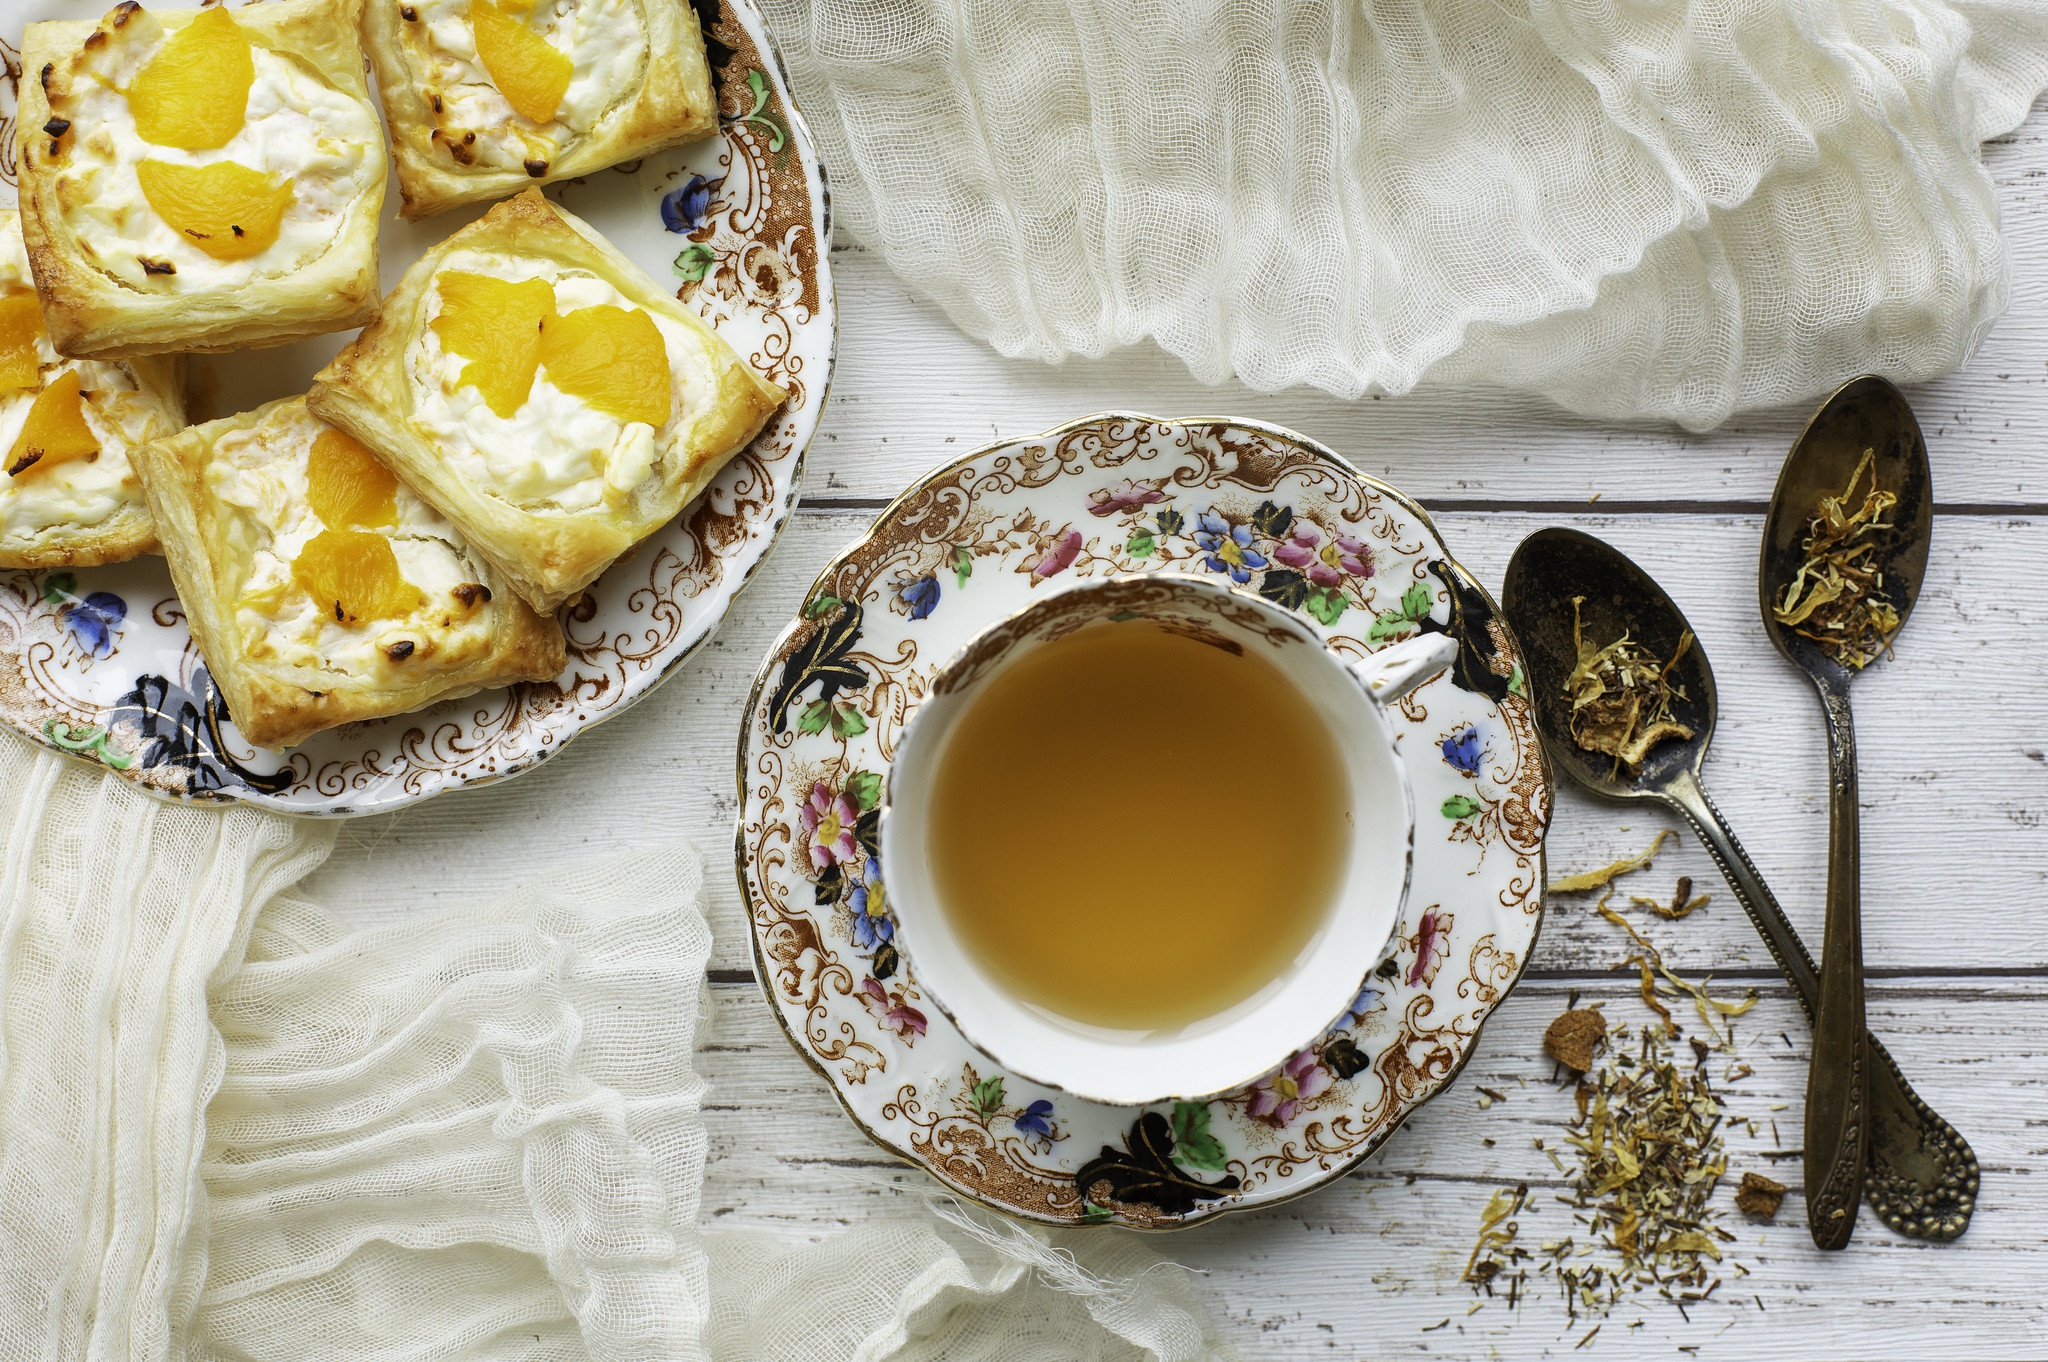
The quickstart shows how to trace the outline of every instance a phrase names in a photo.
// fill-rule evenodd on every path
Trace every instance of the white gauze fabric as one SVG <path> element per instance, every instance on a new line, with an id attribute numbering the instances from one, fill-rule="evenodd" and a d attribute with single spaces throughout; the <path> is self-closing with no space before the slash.
<path id="1" fill-rule="evenodd" d="M 1602 418 L 1658 417 L 1705 429 L 1740 408 L 1812 397 L 1865 370 L 1912 382 L 1942 373 L 1966 358 L 2003 305 L 2005 256 L 1980 143 L 2017 125 L 2048 80 L 2048 4 L 2018 0 L 1360 0 L 760 0 L 833 178 L 837 221 L 963 328 L 1006 354 L 1054 361 L 1153 340 L 1208 384 L 1234 377 L 1261 391 L 1309 384 L 1341 396 L 1405 392 L 1423 380 L 1524 389 Z"/>
<path id="2" fill-rule="evenodd" d="M 161 804 L 89 769 L 0 736 L 0 806 L 12 810 L 0 875 L 6 913 L 0 950 L 0 1356 L 11 1362 L 266 1362 L 503 1359 L 521 1362 L 830 1362 L 838 1358 L 989 1362 L 1186 1362 L 1231 1356 L 1186 1278 L 1120 1234 L 1045 1235 L 954 1208 L 936 1217 L 913 1204 L 815 1244 L 759 1233 L 709 1231 L 696 1223 L 709 1145 L 695 1060 L 711 938 L 700 911 L 701 867 L 687 846 L 557 869 L 544 888 L 395 926 L 347 933 L 320 909 L 284 892 L 328 854 L 334 825 Z"/>
<path id="3" fill-rule="evenodd" d="M 247 810 L 215 810 L 162 803 L 73 761 L 0 735 L 0 808 L 6 811 L 0 862 L 0 1192 L 0 1358 L 142 1362 L 180 1358 L 205 1271 L 205 1196 L 199 1177 L 205 1098 L 224 1075 L 225 1050 L 208 1018 L 207 990 L 238 967 L 257 909 L 324 860 L 332 844 L 332 825 L 299 824 Z"/>

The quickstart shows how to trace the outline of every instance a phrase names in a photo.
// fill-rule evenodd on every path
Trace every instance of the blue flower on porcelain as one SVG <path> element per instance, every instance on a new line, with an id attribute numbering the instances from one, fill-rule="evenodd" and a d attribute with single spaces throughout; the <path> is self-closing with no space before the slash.
<path id="1" fill-rule="evenodd" d="M 1053 1133 L 1052 1123 L 1053 1103 L 1043 1098 L 1032 1102 L 1013 1119 L 1019 1132 L 1050 1140 Z"/>
<path id="2" fill-rule="evenodd" d="M 1476 726 L 1468 724 L 1454 731 L 1440 743 L 1444 761 L 1467 776 L 1478 776 L 1483 755 L 1480 733 Z"/>
<path id="3" fill-rule="evenodd" d="M 660 202 L 660 214 L 663 225 L 669 232 L 681 234 L 691 232 L 698 227 L 709 212 L 713 194 L 713 184 L 700 175 L 692 175 L 687 182 L 665 195 Z"/>
<path id="4" fill-rule="evenodd" d="M 913 621 L 923 620 L 932 613 L 940 599 L 941 591 L 936 575 L 928 574 L 904 586 L 899 591 L 899 596 L 909 607 L 909 618 Z"/>
<path id="5" fill-rule="evenodd" d="M 863 883 L 856 884 L 848 894 L 848 903 L 853 915 L 852 933 L 855 944 L 861 949 L 872 950 L 893 939 L 894 928 L 893 919 L 888 915 L 885 892 L 877 860 L 870 856 L 865 862 Z"/>
<path id="6" fill-rule="evenodd" d="M 1199 513 L 1195 538 L 1198 548 L 1206 552 L 1205 565 L 1209 570 L 1228 574 L 1235 583 L 1241 585 L 1249 583 L 1252 571 L 1265 568 L 1268 560 L 1252 548 L 1252 531 L 1245 525 L 1232 525 L 1212 509 Z"/>
<path id="7" fill-rule="evenodd" d="M 122 628 L 126 613 L 125 601 L 119 596 L 111 592 L 96 591 L 65 606 L 62 612 L 62 621 L 86 654 L 93 657 L 107 657 L 113 652 L 115 640 Z"/>

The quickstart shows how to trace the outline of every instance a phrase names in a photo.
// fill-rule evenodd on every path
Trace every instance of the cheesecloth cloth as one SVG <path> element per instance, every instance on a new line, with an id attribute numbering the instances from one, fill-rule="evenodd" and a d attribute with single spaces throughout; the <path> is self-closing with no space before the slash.
<path id="1" fill-rule="evenodd" d="M 702 872 L 692 851 L 671 847 L 552 874 L 546 887 L 399 926 L 350 932 L 287 891 L 331 850 L 334 825 L 165 804 L 8 734 L 0 742 L 0 1192 L 0 1358 L 98 1362 L 520 1359 L 526 1361 L 949 1359 L 955 1362 L 1229 1357 L 1185 1279 L 1120 1235 L 1046 1236 L 955 1209 L 859 1226 L 818 1244 L 696 1225 L 707 1146 L 693 1061 L 711 936 L 697 907 Z"/>
<path id="2" fill-rule="evenodd" d="M 1981 142 L 2017 126 L 2048 79 L 2048 7 L 2037 0 L 1377 0 L 760 0 L 833 178 L 837 221 L 964 330 L 1005 354 L 1057 361 L 1153 340 L 1208 384 L 1234 377 L 1260 391 L 1308 384 L 1343 397 L 1404 392 L 1423 381 L 1521 388 L 1599 418 L 1655 417 L 1705 429 L 1739 408 L 1811 398 L 1866 370 L 1904 382 L 1935 377 L 1966 359 L 2005 302 L 2005 257 Z"/>

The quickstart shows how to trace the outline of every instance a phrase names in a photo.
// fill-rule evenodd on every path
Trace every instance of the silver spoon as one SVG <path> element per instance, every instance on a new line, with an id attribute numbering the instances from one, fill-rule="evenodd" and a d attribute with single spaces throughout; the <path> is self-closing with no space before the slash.
<path id="1" fill-rule="evenodd" d="M 1925 569 L 1931 532 L 1930 470 L 1922 432 L 1902 393 L 1882 378 L 1863 376 L 1841 387 L 1812 417 L 1783 464 L 1766 522 L 1758 573 L 1764 630 L 1780 652 L 1809 677 L 1818 691 L 1827 726 L 1830 769 L 1829 872 L 1818 1002 L 1805 1108 L 1804 1169 L 1809 1227 L 1822 1249 L 1845 1248 L 1853 1233 L 1870 1124 L 1860 912 L 1860 846 L 1857 759 L 1848 689 L 1861 668 L 1886 650 L 1912 609 Z M 1807 571 L 1829 531 L 1816 520 L 1828 501 L 1839 516 L 1859 514 L 1870 498 L 1887 493 L 1896 503 L 1850 533 L 1843 550 L 1857 554 L 1857 568 L 1875 572 L 1874 584 L 1843 599 L 1887 602 L 1893 614 L 1887 624 L 1844 630 L 1821 627 L 1825 611 L 1797 621 L 1802 605 L 1836 591 L 1834 583 Z"/>

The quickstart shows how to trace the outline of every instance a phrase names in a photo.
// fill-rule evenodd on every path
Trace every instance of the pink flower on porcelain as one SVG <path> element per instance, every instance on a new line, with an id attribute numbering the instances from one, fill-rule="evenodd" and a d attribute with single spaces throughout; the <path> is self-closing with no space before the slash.
<path id="1" fill-rule="evenodd" d="M 1335 535 L 1326 543 L 1316 526 L 1298 517 L 1294 522 L 1288 538 L 1274 549 L 1272 556 L 1281 563 L 1304 572 L 1313 584 L 1325 587 L 1337 587 L 1345 577 L 1367 578 L 1373 574 L 1370 551 L 1363 542 L 1342 534 Z"/>
<path id="2" fill-rule="evenodd" d="M 835 864 L 851 864 L 860 857 L 854 829 L 860 813 L 851 799 L 846 793 L 835 794 L 822 782 L 816 782 L 806 804 L 800 811 L 800 823 L 810 840 L 809 853 L 814 869 L 823 870 Z"/>
<path id="3" fill-rule="evenodd" d="M 1406 943 L 1414 948 L 1415 956 L 1406 977 L 1408 986 L 1427 986 L 1432 983 L 1448 951 L 1450 931 L 1453 919 L 1451 914 L 1439 912 L 1434 906 L 1424 912 L 1416 932 Z"/>
<path id="4" fill-rule="evenodd" d="M 1323 1067 L 1312 1050 L 1303 1050 L 1291 1057 L 1280 1069 L 1256 1087 L 1249 1101 L 1248 1115 L 1276 1129 L 1290 1124 L 1302 1105 L 1328 1089 L 1332 1081 L 1329 1071 Z"/>
<path id="5" fill-rule="evenodd" d="M 1068 529 L 1054 539 L 1049 547 L 1023 560 L 1022 569 L 1029 571 L 1034 580 L 1044 580 L 1056 575 L 1071 566 L 1081 550 L 1083 538 L 1078 530 Z"/>
<path id="6" fill-rule="evenodd" d="M 1115 486 L 1090 493 L 1090 513 L 1098 517 L 1104 517 L 1121 512 L 1136 511 L 1146 505 L 1165 501 L 1166 495 L 1156 487 L 1128 479 Z"/>
<path id="7" fill-rule="evenodd" d="M 906 1003 L 900 990 L 891 991 L 871 975 L 864 979 L 860 987 L 859 996 L 864 1007 L 906 1043 L 914 1043 L 914 1038 L 927 1033 L 927 1019 L 922 1012 Z"/>

